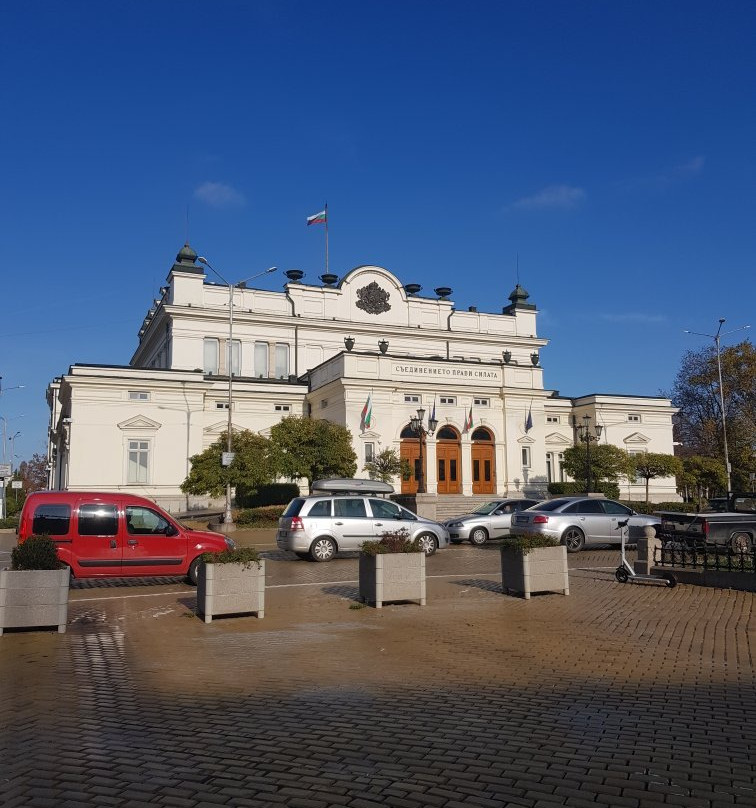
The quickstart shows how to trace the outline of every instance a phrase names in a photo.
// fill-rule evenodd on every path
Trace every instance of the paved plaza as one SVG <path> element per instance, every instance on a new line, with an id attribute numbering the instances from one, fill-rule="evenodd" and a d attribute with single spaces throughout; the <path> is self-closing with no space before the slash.
<path id="1" fill-rule="evenodd" d="M 756 805 L 756 699 L 754 597 L 752 593 L 685 586 L 621 585 L 612 580 L 619 552 L 593 549 L 570 557 L 570 595 L 544 594 L 526 600 L 501 594 L 498 547 L 460 545 L 427 559 L 428 603 L 357 608 L 357 557 L 351 554 L 327 564 L 306 563 L 269 548 L 265 616 L 218 619 L 207 625 L 195 615 L 195 589 L 177 580 L 75 582 L 71 591 L 68 632 L 10 631 L 0 638 L 0 804 L 3 808 L 264 806 L 378 808 L 523 806 L 527 808 L 680 806 L 703 808 Z"/>

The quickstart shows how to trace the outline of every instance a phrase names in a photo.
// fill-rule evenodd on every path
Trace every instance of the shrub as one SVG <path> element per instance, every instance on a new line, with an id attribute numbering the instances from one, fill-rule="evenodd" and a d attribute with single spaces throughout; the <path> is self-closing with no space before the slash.
<path id="1" fill-rule="evenodd" d="M 367 555 L 373 555 L 392 553 L 410 553 L 423 552 L 418 539 L 409 539 L 409 531 L 405 528 L 395 531 L 388 531 L 383 533 L 380 539 L 364 542 L 361 546 L 361 551 Z"/>
<path id="2" fill-rule="evenodd" d="M 558 539 L 539 534 L 531 535 L 512 535 L 504 539 L 501 544 L 501 549 L 508 549 L 520 554 L 527 555 L 533 549 L 544 547 L 553 547 L 561 545 Z"/>
<path id="3" fill-rule="evenodd" d="M 19 516 L 13 516 L 4 519 L 0 519 L 0 529 L 17 529 L 19 524 Z"/>
<path id="4" fill-rule="evenodd" d="M 276 527 L 279 519 L 285 510 L 285 506 L 279 505 L 272 505 L 272 506 L 240 510 L 236 515 L 235 520 L 238 525 L 244 525 L 250 527 Z"/>
<path id="5" fill-rule="evenodd" d="M 245 509 L 276 505 L 286 505 L 301 493 L 299 487 L 293 483 L 273 483 L 259 486 L 254 490 L 246 490 L 242 484 L 237 485 L 235 500 L 238 506 Z"/>
<path id="6" fill-rule="evenodd" d="M 697 511 L 696 503 L 674 502 L 658 502 L 632 501 L 622 500 L 624 504 L 639 513 L 648 514 L 652 514 L 658 511 L 671 511 L 689 513 L 693 513 Z"/>
<path id="7" fill-rule="evenodd" d="M 247 569 L 254 563 L 259 564 L 260 559 L 257 549 L 252 547 L 238 547 L 215 553 L 209 552 L 202 554 L 201 559 L 205 564 L 243 563 Z"/>
<path id="8" fill-rule="evenodd" d="M 572 496 L 585 494 L 586 487 L 585 483 L 575 482 L 553 482 L 548 484 L 548 491 L 553 496 Z M 614 499 L 618 499 L 620 494 L 619 487 L 617 483 L 606 481 L 602 481 L 593 483 L 594 493 L 600 493 L 609 498 Z"/>
<path id="9" fill-rule="evenodd" d="M 54 570 L 62 568 L 63 564 L 58 559 L 56 545 L 49 536 L 31 536 L 25 541 L 19 544 L 12 550 L 11 563 L 11 570 Z"/>

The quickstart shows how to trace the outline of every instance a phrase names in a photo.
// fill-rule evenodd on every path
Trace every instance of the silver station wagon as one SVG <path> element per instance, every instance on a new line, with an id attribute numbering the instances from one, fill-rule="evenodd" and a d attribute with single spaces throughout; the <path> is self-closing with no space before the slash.
<path id="1" fill-rule="evenodd" d="M 320 562 L 330 561 L 338 551 L 358 551 L 363 542 L 379 538 L 384 533 L 406 529 L 411 539 L 418 539 L 425 554 L 430 555 L 449 545 L 449 534 L 444 525 L 417 515 L 383 496 L 394 492 L 391 485 L 372 480 L 346 480 L 322 480 L 313 482 L 313 493 L 306 497 L 297 497 L 290 502 L 280 520 L 275 542 L 279 549 L 294 552 L 298 557 Z"/>
<path id="2" fill-rule="evenodd" d="M 451 543 L 458 543 L 466 540 L 475 545 L 481 545 L 490 539 L 502 538 L 510 534 L 511 521 L 514 513 L 537 504 L 538 500 L 528 499 L 515 499 L 508 498 L 489 501 L 470 513 L 450 518 L 444 523 L 449 531 Z"/>

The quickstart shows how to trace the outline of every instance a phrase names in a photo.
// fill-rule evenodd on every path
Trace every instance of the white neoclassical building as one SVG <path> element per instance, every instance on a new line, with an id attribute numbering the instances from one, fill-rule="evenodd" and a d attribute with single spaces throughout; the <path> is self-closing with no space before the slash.
<path id="1" fill-rule="evenodd" d="M 564 479 L 560 463 L 564 450 L 578 441 L 576 425 L 586 416 L 603 427 L 601 440 L 631 451 L 673 452 L 671 401 L 665 398 L 595 394 L 570 399 L 545 388 L 540 352 L 548 343 L 537 334 L 537 309 L 519 284 L 500 311 L 456 310 L 448 288 L 437 288 L 433 297 L 422 295 L 417 284 L 402 284 L 391 272 L 376 266 L 359 266 L 343 276 L 322 275 L 318 284 L 303 283 L 303 273 L 290 269 L 282 292 L 235 286 L 231 308 L 229 287 L 210 282 L 191 247 L 184 245 L 139 331 L 139 344 L 128 366 L 75 365 L 49 385 L 51 488 L 121 490 L 147 495 L 174 512 L 205 503 L 182 494 L 179 487 L 190 469 L 189 458 L 216 441 L 231 420 L 234 429 L 250 429 L 265 436 L 279 419 L 292 414 L 328 419 L 351 429 L 360 471 L 365 461 L 386 447 L 396 448 L 414 471 L 409 480 L 396 480 L 397 491 L 416 493 L 421 462 L 429 497 L 544 495 L 549 481 Z M 419 408 L 435 415 L 439 428 L 422 445 L 408 424 Z M 674 478 L 651 480 L 651 497 L 656 501 L 676 499 Z M 644 485 L 626 480 L 621 496 L 642 499 Z M 368 425 L 362 415 L 368 399 L 372 415 Z M 232 377 L 229 385 L 229 335 Z"/>

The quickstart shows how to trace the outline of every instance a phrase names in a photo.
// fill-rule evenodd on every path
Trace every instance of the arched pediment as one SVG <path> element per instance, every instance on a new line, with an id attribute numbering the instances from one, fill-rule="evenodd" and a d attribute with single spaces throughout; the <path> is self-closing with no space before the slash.
<path id="1" fill-rule="evenodd" d="M 143 415 L 137 415 L 119 423 L 116 425 L 122 430 L 153 431 L 156 431 L 161 428 L 161 424 Z"/>

